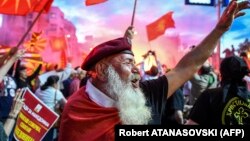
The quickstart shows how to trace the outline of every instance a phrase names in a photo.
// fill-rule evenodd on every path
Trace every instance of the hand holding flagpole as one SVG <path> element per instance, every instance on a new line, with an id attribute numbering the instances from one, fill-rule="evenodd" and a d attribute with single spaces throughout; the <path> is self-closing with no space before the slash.
<path id="1" fill-rule="evenodd" d="M 135 0 L 134 5 L 132 17 L 131 22 L 131 24 L 127 29 L 125 33 L 124 37 L 126 37 L 131 41 L 134 37 L 135 32 L 134 29 L 133 25 L 134 25 L 135 12 L 136 10 L 137 0 Z"/>

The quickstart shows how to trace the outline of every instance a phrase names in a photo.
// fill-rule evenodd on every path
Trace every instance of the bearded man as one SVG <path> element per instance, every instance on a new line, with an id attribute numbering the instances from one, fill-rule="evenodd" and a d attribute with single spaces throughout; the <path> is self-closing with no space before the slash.
<path id="1" fill-rule="evenodd" d="M 138 70 L 135 65 L 134 56 L 133 52 L 131 50 L 131 41 L 127 39 L 132 37 L 132 34 L 128 34 L 123 38 L 119 38 L 100 44 L 91 51 L 82 64 L 82 69 L 89 71 L 91 77 L 85 86 L 71 96 L 68 101 L 63 112 L 59 134 L 59 140 L 62 141 L 83 141 L 81 140 L 96 141 L 104 140 L 113 141 L 114 139 L 114 127 L 118 124 L 131 124 L 135 125 L 152 124 L 161 124 L 161 118 L 163 113 L 167 98 L 171 96 L 176 90 L 194 75 L 194 74 L 202 65 L 212 53 L 219 39 L 230 27 L 234 19 L 245 14 L 241 11 L 244 9 L 249 8 L 249 2 L 246 1 L 238 3 L 234 0 L 233 0 L 225 10 L 216 26 L 197 47 L 183 57 L 174 69 L 155 80 L 146 81 L 139 83 Z M 131 28 L 129 28 L 126 33 L 131 33 Z"/>

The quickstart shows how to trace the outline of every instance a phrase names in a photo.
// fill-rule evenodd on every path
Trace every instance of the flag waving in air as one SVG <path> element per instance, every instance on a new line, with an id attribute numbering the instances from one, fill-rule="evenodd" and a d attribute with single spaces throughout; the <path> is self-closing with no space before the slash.
<path id="1" fill-rule="evenodd" d="M 85 3 L 86 7 L 87 6 L 93 5 L 101 3 L 108 1 L 106 0 L 86 0 Z"/>
<path id="2" fill-rule="evenodd" d="M 31 39 L 25 42 L 23 45 L 27 51 L 35 52 L 39 52 L 43 51 L 45 47 L 47 42 L 45 38 L 41 37 L 42 32 L 33 32 L 32 35 Z"/>
<path id="3" fill-rule="evenodd" d="M 53 1 L 54 0 L 1 0 L 0 3 L 0 13 L 6 14 L 21 15 L 26 15 L 31 12 L 39 12 L 44 9 L 46 13 L 47 12 L 48 12 Z"/>
<path id="4" fill-rule="evenodd" d="M 146 30 L 147 28 L 147 32 L 148 40 L 150 41 L 155 39 L 159 36 L 165 33 L 165 30 L 169 28 L 175 28 L 175 23 L 172 17 L 173 12 L 168 12 L 168 13 L 164 15 L 152 23 L 148 25 L 147 24 Z"/>

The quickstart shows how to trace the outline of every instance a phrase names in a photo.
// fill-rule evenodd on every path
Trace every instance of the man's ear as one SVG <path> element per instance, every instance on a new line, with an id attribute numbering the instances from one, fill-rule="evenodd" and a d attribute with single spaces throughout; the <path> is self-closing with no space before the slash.
<path id="1" fill-rule="evenodd" d="M 107 73 L 107 71 L 106 71 L 108 67 L 108 64 L 107 64 L 103 62 L 99 62 L 95 65 L 96 77 L 100 80 L 106 82 L 107 82 L 108 78 Z"/>

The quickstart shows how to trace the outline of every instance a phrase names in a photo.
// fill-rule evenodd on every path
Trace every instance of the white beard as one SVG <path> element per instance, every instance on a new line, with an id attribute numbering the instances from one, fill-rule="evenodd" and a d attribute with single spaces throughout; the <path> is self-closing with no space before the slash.
<path id="1" fill-rule="evenodd" d="M 116 100 L 117 100 L 116 105 L 119 111 L 119 115 L 121 120 L 123 124 L 127 124 L 138 125 L 148 124 L 151 119 L 151 110 L 150 108 L 146 106 L 146 98 L 145 98 L 143 93 L 140 88 L 134 88 L 131 83 L 131 80 L 125 81 L 121 80 L 120 76 L 119 75 L 112 66 L 109 66 L 107 70 L 108 83 L 107 84 L 106 89 L 110 95 L 110 96 Z"/>

